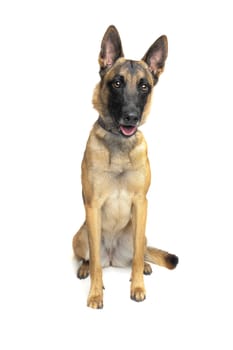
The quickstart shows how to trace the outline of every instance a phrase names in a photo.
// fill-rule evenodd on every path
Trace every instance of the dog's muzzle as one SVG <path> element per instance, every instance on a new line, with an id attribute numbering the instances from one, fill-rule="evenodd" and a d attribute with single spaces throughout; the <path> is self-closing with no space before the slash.
<path id="1" fill-rule="evenodd" d="M 132 136 L 136 133 L 138 125 L 139 125 L 139 114 L 136 110 L 133 112 L 125 112 L 123 116 L 120 120 L 119 122 L 120 128 L 121 133 L 125 136 L 128 137 Z"/>
<path id="2" fill-rule="evenodd" d="M 136 125 L 127 124 L 127 122 L 125 119 L 124 122 L 121 118 L 121 121 L 117 127 L 117 125 L 114 127 L 107 127 L 107 126 L 101 117 L 100 115 L 97 121 L 100 126 L 105 130 L 113 134 L 118 135 L 122 135 L 126 137 L 130 137 L 134 135 L 137 131 L 138 126 L 139 122 L 136 123 Z"/>

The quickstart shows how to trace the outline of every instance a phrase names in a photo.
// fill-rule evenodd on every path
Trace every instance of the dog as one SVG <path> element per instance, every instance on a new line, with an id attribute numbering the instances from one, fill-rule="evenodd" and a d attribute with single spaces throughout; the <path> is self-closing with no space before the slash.
<path id="1" fill-rule="evenodd" d="M 94 90 L 93 99 L 93 105 L 99 115 L 89 135 L 82 163 L 82 190 L 86 216 L 85 222 L 73 238 L 73 252 L 80 263 L 77 275 L 81 280 L 90 274 L 91 285 L 87 303 L 89 307 L 96 309 L 103 307 L 103 290 L 102 267 L 115 266 L 119 267 L 132 266 L 130 295 L 132 299 L 138 302 L 143 301 L 146 296 L 143 274 L 149 275 L 152 271 L 149 262 L 171 269 L 175 268 L 178 262 L 178 257 L 165 251 L 147 246 L 145 233 L 147 212 L 147 202 L 146 195 L 150 185 L 151 178 L 150 167 L 147 152 L 147 145 L 142 133 L 137 129 L 145 122 L 150 109 L 152 92 L 164 68 L 168 50 L 167 36 L 160 36 L 149 49 L 140 61 L 125 59 L 119 34 L 115 26 L 110 25 L 103 36 L 99 57 L 100 73 L 100 81 Z"/>

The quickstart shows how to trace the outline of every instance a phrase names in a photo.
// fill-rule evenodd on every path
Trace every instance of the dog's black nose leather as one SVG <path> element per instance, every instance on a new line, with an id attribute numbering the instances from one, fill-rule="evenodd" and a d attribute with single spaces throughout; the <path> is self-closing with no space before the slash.
<path id="1" fill-rule="evenodd" d="M 137 124 L 139 120 L 139 116 L 137 112 L 128 112 L 130 113 L 125 113 L 123 117 L 123 121 L 125 125 L 135 125 Z"/>

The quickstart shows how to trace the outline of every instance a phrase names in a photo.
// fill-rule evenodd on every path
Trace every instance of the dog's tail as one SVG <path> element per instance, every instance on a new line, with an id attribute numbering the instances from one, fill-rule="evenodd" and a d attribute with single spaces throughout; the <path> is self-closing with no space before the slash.
<path id="1" fill-rule="evenodd" d="M 155 248 L 151 247 L 147 247 L 146 250 L 144 257 L 145 261 L 155 264 L 165 267 L 169 269 L 174 269 L 177 265 L 179 260 L 177 256 L 173 254 L 171 254 L 165 251 Z"/>

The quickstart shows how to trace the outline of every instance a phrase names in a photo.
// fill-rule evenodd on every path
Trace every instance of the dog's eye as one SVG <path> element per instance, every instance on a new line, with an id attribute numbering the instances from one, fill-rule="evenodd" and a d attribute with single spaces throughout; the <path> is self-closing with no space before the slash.
<path id="1" fill-rule="evenodd" d="M 144 84 L 141 84 L 140 86 L 140 90 L 145 93 L 149 91 L 149 89 L 148 85 Z"/>
<path id="2" fill-rule="evenodd" d="M 116 89 L 121 87 L 121 83 L 122 84 L 120 80 L 117 80 L 112 83 L 113 88 L 117 88 Z"/>

